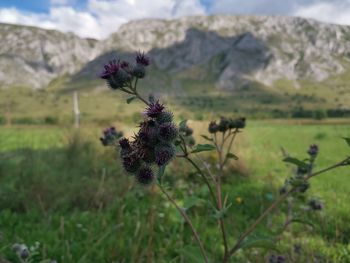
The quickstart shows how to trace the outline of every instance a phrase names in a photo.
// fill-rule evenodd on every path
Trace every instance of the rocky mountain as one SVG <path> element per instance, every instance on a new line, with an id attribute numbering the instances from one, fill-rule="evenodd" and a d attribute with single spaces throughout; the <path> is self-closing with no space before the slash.
<path id="1" fill-rule="evenodd" d="M 104 63 L 114 55 L 123 57 L 129 56 L 139 49 L 149 52 L 153 63 L 153 69 L 170 78 L 184 77 L 190 80 L 205 80 L 220 88 L 231 89 L 257 82 L 267 86 L 272 86 L 276 80 L 285 79 L 295 83 L 296 88 L 300 80 L 306 79 L 316 82 L 322 81 L 332 76 L 345 72 L 350 67 L 350 27 L 323 23 L 307 19 L 286 17 L 250 16 L 199 16 L 168 20 L 149 19 L 130 22 L 124 25 L 107 39 L 99 42 L 80 38 L 74 35 L 34 28 L 5 25 L 0 25 L 0 85 L 27 84 L 34 87 L 44 86 L 52 79 L 66 73 L 71 74 L 75 80 L 94 77 Z"/>
<path id="2" fill-rule="evenodd" d="M 64 33 L 52 30 L 48 30 L 32 27 L 4 24 L 0 24 L 0 86 L 28 86 L 34 88 L 44 87 L 53 79 L 64 74 L 73 74 L 89 61 L 97 55 L 96 40 L 82 39 L 71 33 Z"/>

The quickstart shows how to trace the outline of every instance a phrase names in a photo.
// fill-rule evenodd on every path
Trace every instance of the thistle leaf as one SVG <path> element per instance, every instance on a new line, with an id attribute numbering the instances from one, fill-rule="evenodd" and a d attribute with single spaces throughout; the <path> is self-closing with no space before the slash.
<path id="1" fill-rule="evenodd" d="M 214 146 L 210 144 L 199 144 L 195 146 L 191 153 L 197 153 L 205 151 L 211 151 L 216 149 L 215 146 Z"/>

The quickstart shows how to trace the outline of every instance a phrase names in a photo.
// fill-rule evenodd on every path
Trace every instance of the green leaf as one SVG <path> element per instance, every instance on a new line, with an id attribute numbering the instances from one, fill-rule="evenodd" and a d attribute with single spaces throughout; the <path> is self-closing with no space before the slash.
<path id="1" fill-rule="evenodd" d="M 291 157 L 287 157 L 282 160 L 285 162 L 290 163 L 298 166 L 299 167 L 303 168 L 308 169 L 309 165 L 308 167 L 308 164 L 298 159 Z"/>
<path id="2" fill-rule="evenodd" d="M 311 221 L 304 219 L 295 218 L 291 220 L 290 223 L 298 223 L 310 226 L 314 229 L 315 229 L 315 226 Z"/>
<path id="3" fill-rule="evenodd" d="M 226 157 L 227 159 L 231 159 L 238 160 L 239 158 L 235 155 L 232 153 L 227 153 Z"/>
<path id="4" fill-rule="evenodd" d="M 250 239 L 242 243 L 243 244 L 239 247 L 242 249 L 259 248 L 264 248 L 277 251 L 276 244 L 276 243 L 273 239 L 265 238 L 258 238 L 256 239 Z"/>
<path id="5" fill-rule="evenodd" d="M 214 146 L 210 144 L 199 144 L 195 146 L 191 153 L 196 153 L 206 151 L 211 151 L 216 149 L 215 146 Z"/>
<path id="6" fill-rule="evenodd" d="M 186 198 L 184 201 L 183 208 L 186 210 L 190 209 L 192 207 L 200 204 L 203 203 L 204 200 L 195 196 L 193 196 Z"/>
<path id="7" fill-rule="evenodd" d="M 131 96 L 133 97 L 130 97 L 126 100 L 127 104 L 130 104 L 133 100 L 137 98 L 136 96 Z"/>
<path id="8" fill-rule="evenodd" d="M 200 136 L 209 141 L 213 141 L 213 139 L 208 137 L 209 136 L 203 135 Z"/>
<path id="9" fill-rule="evenodd" d="M 349 147 L 350 147 L 350 138 L 347 138 L 343 137 L 344 141 L 345 140 Z"/>
<path id="10" fill-rule="evenodd" d="M 228 210 L 232 205 L 232 203 L 229 204 L 229 205 L 220 210 L 216 210 L 214 215 L 212 216 L 216 219 L 220 219 L 223 218 L 227 215 L 228 211 Z"/>

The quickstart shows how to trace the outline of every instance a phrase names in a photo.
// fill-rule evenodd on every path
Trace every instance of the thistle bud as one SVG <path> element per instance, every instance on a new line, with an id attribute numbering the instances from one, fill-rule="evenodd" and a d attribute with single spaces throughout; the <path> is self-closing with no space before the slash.
<path id="1" fill-rule="evenodd" d="M 159 101 L 157 101 L 153 103 L 150 103 L 148 107 L 145 112 L 146 115 L 151 118 L 156 118 L 163 112 L 164 106 L 164 105 L 159 103 Z"/>
<path id="2" fill-rule="evenodd" d="M 155 155 L 154 148 L 150 147 L 143 147 L 139 149 L 138 152 L 139 157 L 145 162 L 150 164 L 155 162 Z"/>
<path id="3" fill-rule="evenodd" d="M 158 135 L 159 139 L 166 142 L 171 142 L 177 138 L 178 134 L 178 130 L 176 126 L 171 122 L 167 122 L 160 125 L 159 124 Z"/>
<path id="4" fill-rule="evenodd" d="M 100 140 L 103 146 L 107 146 L 114 145 L 116 141 L 117 140 L 124 135 L 123 134 L 122 132 L 117 132 L 115 128 L 116 127 L 112 127 L 105 129 L 103 132 L 103 137 L 100 138 Z"/>
<path id="5" fill-rule="evenodd" d="M 168 122 L 172 122 L 173 120 L 173 115 L 172 113 L 168 111 L 163 111 L 165 112 L 162 112 L 157 116 L 156 121 L 160 124 Z"/>
<path id="6" fill-rule="evenodd" d="M 209 133 L 213 134 L 217 132 L 218 132 L 218 126 L 215 121 L 211 121 L 213 122 L 210 122 L 208 129 Z"/>
<path id="7" fill-rule="evenodd" d="M 319 149 L 317 145 L 313 144 L 314 145 L 310 145 L 308 152 L 309 155 L 313 158 L 315 158 L 317 156 Z"/>
<path id="8" fill-rule="evenodd" d="M 139 78 L 140 78 L 140 79 L 145 77 L 146 73 L 145 66 L 141 65 L 142 64 L 137 64 L 133 69 L 132 74 L 134 77 Z"/>
<path id="9" fill-rule="evenodd" d="M 187 137 L 192 135 L 193 133 L 193 129 L 192 129 L 186 125 L 187 126 L 184 126 L 180 127 L 179 132 L 180 132 L 182 136 Z"/>
<path id="10" fill-rule="evenodd" d="M 155 161 L 158 166 L 160 166 L 168 164 L 175 155 L 175 150 L 173 145 L 164 143 L 164 144 L 157 145 L 155 148 Z"/>
<path id="11" fill-rule="evenodd" d="M 145 67 L 146 67 L 150 64 L 150 60 L 149 57 L 148 57 L 143 53 L 145 52 L 139 52 L 136 54 L 136 58 L 135 58 L 137 65 L 141 65 Z"/>
<path id="12" fill-rule="evenodd" d="M 246 118 L 242 117 L 235 119 L 230 119 L 229 122 L 229 129 L 243 129 L 245 127 L 246 123 Z"/>
<path id="13" fill-rule="evenodd" d="M 229 128 L 229 120 L 227 118 L 223 117 L 222 118 L 221 116 L 220 121 L 218 125 L 218 130 L 221 132 L 226 132 Z"/>
<path id="14" fill-rule="evenodd" d="M 136 155 L 132 154 L 129 155 L 122 158 L 122 163 L 124 170 L 130 173 L 135 173 L 140 168 L 141 164 L 140 160 L 138 159 Z"/>
<path id="15" fill-rule="evenodd" d="M 148 185 L 152 183 L 154 179 L 154 174 L 152 168 L 148 166 L 145 166 L 141 168 L 136 175 L 136 179 L 140 184 L 144 185 Z"/>

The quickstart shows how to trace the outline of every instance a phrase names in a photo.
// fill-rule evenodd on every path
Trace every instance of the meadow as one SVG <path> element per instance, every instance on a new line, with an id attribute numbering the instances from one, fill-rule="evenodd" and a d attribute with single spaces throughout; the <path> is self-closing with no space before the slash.
<path id="1" fill-rule="evenodd" d="M 126 262 L 202 262 L 201 256 L 188 228 L 177 212 L 155 187 L 146 187 L 139 185 L 122 170 L 113 150 L 100 146 L 99 137 L 103 128 L 95 125 L 84 125 L 78 130 L 51 125 L 17 125 L 8 127 L 0 126 L 0 177 L 1 181 L 0 196 L 0 258 L 13 262 L 21 262 L 11 248 L 14 243 L 26 244 L 31 250 L 31 255 L 27 262 Z M 286 178 L 294 172 L 295 167 L 282 162 L 284 152 L 296 157 L 304 158 L 309 145 L 315 142 L 320 148 L 316 170 L 323 168 L 340 160 L 349 154 L 349 148 L 341 137 L 350 137 L 350 125 L 345 123 L 292 121 L 252 121 L 248 120 L 247 127 L 238 136 L 234 151 L 240 160 L 232 160 L 225 170 L 223 190 L 232 204 L 225 219 L 230 244 L 234 242 L 242 231 L 253 222 L 266 207 L 278 197 L 280 188 Z M 309 224 L 293 224 L 280 237 L 277 243 L 278 253 L 287 255 L 289 262 L 350 262 L 350 215 L 349 211 L 350 195 L 350 175 L 348 166 L 312 179 L 310 194 L 323 201 L 324 209 L 308 217 L 304 215 Z M 217 262 L 219 254 L 223 251 L 212 210 L 205 201 L 210 195 L 192 168 L 180 159 L 176 159 L 166 170 L 165 176 L 170 193 L 187 212 L 200 233 L 212 262 Z M 238 252 L 230 262 L 265 262 L 272 252 L 263 248 L 255 248 Z M 266 236 L 271 231 L 277 231 L 286 216 L 281 212 L 282 207 L 266 219 L 253 236 Z M 204 142 L 200 135 L 206 132 L 208 122 L 191 120 L 187 123 L 195 132 L 197 142 Z M 215 156 L 210 152 L 201 154 L 214 169 Z M 131 135 L 129 123 L 116 123 L 117 128 Z"/>

